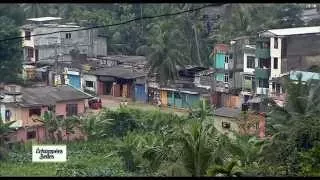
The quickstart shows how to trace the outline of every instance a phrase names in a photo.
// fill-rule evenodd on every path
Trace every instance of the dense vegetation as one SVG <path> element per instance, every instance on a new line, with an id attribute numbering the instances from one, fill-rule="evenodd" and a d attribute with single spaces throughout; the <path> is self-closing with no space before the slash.
<path id="1" fill-rule="evenodd" d="M 234 176 L 283 176 L 288 175 L 319 176 L 320 130 L 320 98 L 316 93 L 320 90 L 319 82 L 288 83 L 288 102 L 284 108 L 277 107 L 273 102 L 267 122 L 267 128 L 270 138 L 259 140 L 253 137 L 240 136 L 233 141 L 217 131 L 213 126 L 214 119 L 206 105 L 201 103 L 189 116 L 179 116 L 158 111 L 143 111 L 135 109 L 123 108 L 113 111 L 107 109 L 96 115 L 79 118 L 71 118 L 64 121 L 47 114 L 41 120 L 49 131 L 48 141 L 60 143 L 62 139 L 51 134 L 64 130 L 72 133 L 75 126 L 88 136 L 88 141 L 68 142 L 68 162 L 61 164 L 43 164 L 31 163 L 31 144 L 15 145 L 10 151 L 3 143 L 4 135 L 9 132 L 8 124 L 0 123 L 0 158 L 1 162 L 0 175 L 79 176 L 127 176 L 134 175 L 195 176 L 213 176 L 217 175 Z M 211 21 L 203 19 L 201 13 L 190 13 L 173 17 L 138 21 L 124 25 L 100 30 L 108 36 L 108 52 L 115 53 L 147 55 L 151 70 L 160 73 L 163 81 L 175 78 L 177 65 L 196 64 L 209 65 L 208 55 L 214 42 L 227 42 L 231 39 L 243 35 L 254 35 L 258 31 L 268 28 L 278 28 L 302 25 L 300 18 L 301 10 L 299 5 L 275 4 L 233 4 L 229 15 L 232 15 L 210 25 Z M 58 5 L 54 4 L 24 4 L 16 5 L 0 4 L 0 39 L 19 36 L 18 26 L 23 24 L 25 18 L 45 16 L 63 16 L 67 22 L 74 21 L 82 25 L 90 26 L 111 24 L 137 17 L 173 12 L 203 6 L 192 4 L 87 4 L 83 5 L 77 4 Z M 21 67 L 21 41 L 1 41 L 0 46 L 1 53 L 0 70 L 0 82 L 14 81 Z"/>
<path id="2" fill-rule="evenodd" d="M 223 8 L 222 6 L 212 7 L 202 10 L 169 17 L 162 17 L 154 19 L 146 19 L 132 22 L 127 24 L 98 29 L 98 30 L 108 38 L 108 54 L 146 55 L 150 61 L 149 65 L 152 72 L 160 73 L 162 82 L 174 79 L 177 73 L 176 67 L 191 64 L 208 66 L 210 63 L 209 55 L 215 42 L 229 43 L 232 38 L 245 35 L 251 35 L 255 36 L 258 31 L 264 30 L 270 28 L 284 28 L 304 25 L 300 18 L 302 11 L 301 5 L 293 4 L 230 4 Z M 15 26 L 19 26 L 23 24 L 26 18 L 31 18 L 45 16 L 58 16 L 63 17 L 65 22 L 74 22 L 84 26 L 92 26 L 113 24 L 144 16 L 151 16 L 177 12 L 200 7 L 206 4 L 188 4 L 186 3 L 182 4 L 71 4 L 0 4 L 0 16 L 6 16 L 0 20 L 1 28 L 8 28 L 6 35 L 0 35 L 1 38 L 15 37 L 17 33 L 14 28 L 8 27 L 7 19 L 11 20 L 9 24 L 13 22 Z M 207 13 L 215 9 L 221 9 L 217 16 L 213 15 L 208 16 Z M 20 59 L 18 53 L 12 51 L 8 54 L 15 59 Z M 13 41 L 9 45 L 15 48 Z M 312 22 L 312 25 L 316 25 L 316 22 Z M 14 63 L 17 66 L 22 63 Z"/>
<path id="3" fill-rule="evenodd" d="M 80 118 L 78 124 L 84 133 L 88 135 L 88 141 L 68 142 L 68 163 L 50 165 L 50 164 L 41 165 L 36 163 L 31 163 L 31 144 L 17 145 L 4 156 L 1 163 L 0 175 L 39 175 L 62 176 L 183 176 L 297 176 L 315 176 L 320 175 L 319 166 L 319 138 L 320 127 L 319 110 L 319 97 L 314 93 L 319 90 L 320 86 L 318 82 L 311 82 L 304 84 L 299 81 L 298 83 L 289 83 L 287 90 L 289 94 L 287 104 L 283 109 L 273 105 L 267 122 L 270 138 L 263 140 L 248 136 L 239 136 L 235 139 L 230 139 L 216 130 L 213 125 L 214 118 L 211 114 L 207 104 L 203 102 L 188 115 L 180 116 L 173 114 L 156 111 L 146 111 L 123 107 L 114 111 L 106 109 L 96 115 Z M 45 127 L 50 128 L 52 124 L 47 123 Z M 5 128 L 1 127 L 3 133 Z"/>

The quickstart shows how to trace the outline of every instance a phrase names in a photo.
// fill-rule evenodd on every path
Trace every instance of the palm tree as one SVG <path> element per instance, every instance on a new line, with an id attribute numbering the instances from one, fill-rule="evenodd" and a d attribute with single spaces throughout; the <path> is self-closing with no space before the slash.
<path id="1" fill-rule="evenodd" d="M 67 138 L 67 142 L 69 142 L 69 138 L 70 134 L 74 134 L 75 133 L 74 129 L 76 128 L 76 125 L 78 125 L 80 121 L 79 122 L 79 117 L 71 116 L 73 117 L 68 117 L 62 121 L 62 125 L 63 129 L 66 133 Z"/>
<path id="2" fill-rule="evenodd" d="M 178 73 L 177 67 L 184 67 L 189 61 L 189 57 L 185 55 L 185 50 L 186 40 L 182 33 L 175 26 L 174 22 L 168 20 L 156 24 L 152 24 L 152 29 L 151 31 L 152 35 L 152 39 L 149 40 L 151 44 L 148 47 L 147 45 L 139 47 L 137 50 L 137 54 L 146 54 L 148 61 L 148 68 L 150 69 L 150 73 L 156 73 L 160 74 L 160 81 L 163 83 L 168 83 L 168 81 L 177 79 Z"/>
<path id="3" fill-rule="evenodd" d="M 241 169 L 237 168 L 239 166 L 237 161 L 232 161 L 225 166 L 223 166 L 219 165 L 210 167 L 207 171 L 207 175 L 210 176 L 226 176 L 230 177 L 235 176 L 240 176 L 244 173 L 243 172 Z"/>
<path id="4" fill-rule="evenodd" d="M 270 141 L 268 146 L 264 146 L 264 161 L 275 164 L 279 164 L 287 167 L 287 174 L 296 174 L 299 170 L 298 161 L 298 152 L 310 149 L 315 146 L 319 137 L 320 126 L 319 122 L 320 112 L 319 108 L 320 106 L 320 98 L 317 94 L 320 89 L 320 84 L 314 81 L 310 81 L 305 83 L 301 82 L 302 76 L 300 76 L 297 83 L 295 82 L 289 82 L 287 86 L 287 99 L 284 107 L 278 107 L 274 102 L 272 110 L 269 114 L 269 118 L 267 119 L 268 129 L 271 129 L 271 133 L 273 133 L 273 137 Z"/>
<path id="5" fill-rule="evenodd" d="M 37 121 L 43 123 L 48 133 L 47 138 L 49 140 L 53 142 L 57 141 L 56 140 L 54 133 L 58 130 L 58 121 L 56 117 L 52 112 L 48 111 L 46 111 L 41 119 L 33 119 L 33 121 Z"/>
<path id="6" fill-rule="evenodd" d="M 4 144 L 4 139 L 6 135 L 14 130 L 15 129 L 11 128 L 11 126 L 14 122 L 15 124 L 15 121 L 11 121 L 6 123 L 4 122 L 3 121 L 0 113 L 0 146 L 3 146 Z"/>
<path id="7" fill-rule="evenodd" d="M 48 7 L 49 6 L 45 4 L 33 3 L 32 4 L 26 3 L 28 4 L 25 3 L 21 4 L 20 5 L 24 11 L 26 15 L 26 17 L 33 18 L 37 18 L 48 14 L 49 10 Z"/>
<path id="8" fill-rule="evenodd" d="M 85 134 L 88 139 L 97 139 L 105 137 L 109 134 L 109 128 L 111 124 L 112 126 L 112 119 L 104 119 L 99 116 L 94 115 L 90 115 L 88 116 L 79 118 L 80 125 L 79 127 L 82 133 Z"/>

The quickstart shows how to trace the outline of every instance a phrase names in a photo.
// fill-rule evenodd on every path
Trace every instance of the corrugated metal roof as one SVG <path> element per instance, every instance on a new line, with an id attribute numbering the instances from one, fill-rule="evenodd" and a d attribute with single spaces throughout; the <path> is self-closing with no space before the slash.
<path id="1" fill-rule="evenodd" d="M 56 87 L 46 86 L 47 87 L 26 88 L 25 87 L 22 91 L 22 102 L 18 104 L 24 107 L 50 105 L 56 104 L 58 102 L 76 100 L 87 99 L 91 98 L 90 96 L 72 87 L 68 86 L 60 86 Z"/>
<path id="2" fill-rule="evenodd" d="M 45 21 L 58 20 L 64 19 L 60 17 L 41 17 L 39 18 L 31 18 L 26 20 L 39 22 Z"/>
<path id="3" fill-rule="evenodd" d="M 320 33 L 320 26 L 314 26 L 312 27 L 299 27 L 295 28 L 279 29 L 273 29 L 266 31 L 268 32 L 278 36 L 287 36 L 292 35 L 307 34 Z"/>
<path id="4" fill-rule="evenodd" d="M 142 77 L 147 75 L 145 74 L 147 73 L 137 72 L 132 71 L 132 68 L 126 68 L 118 66 L 116 67 L 107 67 L 98 69 L 94 71 L 88 72 L 88 74 L 92 74 L 100 76 L 108 76 L 120 78 L 125 79 L 134 79 L 138 77 Z"/>
<path id="5" fill-rule="evenodd" d="M 221 108 L 216 109 L 214 113 L 217 116 L 227 117 L 231 118 L 235 118 L 239 117 L 239 116 L 241 112 L 241 111 L 238 107 L 237 109 L 225 107 L 221 107 Z"/>

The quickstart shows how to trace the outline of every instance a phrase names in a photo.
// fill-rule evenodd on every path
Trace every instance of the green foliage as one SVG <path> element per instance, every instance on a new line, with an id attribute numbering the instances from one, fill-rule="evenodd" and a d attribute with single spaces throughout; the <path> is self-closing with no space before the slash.
<path id="1" fill-rule="evenodd" d="M 0 44 L 0 82 L 8 82 L 15 83 L 19 79 L 18 74 L 20 74 L 22 66 L 21 62 L 22 56 L 22 46 L 21 39 L 17 39 L 15 40 L 1 41 Z M 16 37 L 20 36 L 20 32 L 14 21 L 10 19 L 5 16 L 1 16 L 0 19 L 0 39 L 4 39 L 9 38 Z"/>

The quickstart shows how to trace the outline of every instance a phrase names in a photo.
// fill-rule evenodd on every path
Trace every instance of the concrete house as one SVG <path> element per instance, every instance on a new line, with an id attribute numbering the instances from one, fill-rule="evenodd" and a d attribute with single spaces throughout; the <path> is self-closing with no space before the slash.
<path id="1" fill-rule="evenodd" d="M 130 68 L 123 67 L 119 66 L 113 67 L 107 67 L 99 68 L 95 70 L 85 73 L 84 78 L 85 83 L 86 87 L 91 87 L 93 91 L 97 92 L 97 95 L 110 95 L 115 97 L 119 97 L 134 98 L 135 92 L 134 93 L 136 80 L 138 78 L 145 78 L 146 74 L 141 72 L 137 72 Z M 142 79 L 139 83 L 143 83 Z"/>
<path id="2" fill-rule="evenodd" d="M 12 126 L 16 128 L 16 131 L 10 136 L 12 141 L 22 141 L 24 142 L 28 140 L 34 139 L 40 142 L 44 140 L 46 131 L 42 123 L 34 120 L 42 117 L 45 111 L 53 111 L 57 117 L 62 117 L 62 118 L 75 115 L 82 115 L 85 111 L 85 100 L 91 98 L 91 97 L 69 86 L 49 87 L 51 86 L 25 88 L 15 85 L 7 85 L 4 90 L 4 94 L 0 102 L 0 110 L 3 122 L 16 121 Z"/>
<path id="3" fill-rule="evenodd" d="M 284 94 L 283 84 L 278 80 L 289 72 L 297 70 L 307 71 L 315 66 L 320 67 L 320 60 L 319 62 L 320 52 L 319 48 L 320 42 L 320 26 L 315 26 L 313 27 L 302 27 L 283 29 L 275 29 L 269 30 L 259 33 L 260 41 L 257 45 L 256 51 L 256 55 L 259 59 L 259 64 L 263 64 L 264 68 L 259 65 L 255 73 L 257 79 L 263 79 L 263 82 L 259 82 L 258 86 L 263 88 L 256 91 L 264 90 L 264 94 L 267 94 L 272 97 L 276 98 Z M 265 44 L 265 46 L 261 45 Z"/>
<path id="4" fill-rule="evenodd" d="M 21 27 L 21 35 L 24 36 L 23 43 L 23 63 L 28 66 L 23 66 L 30 69 L 30 64 L 32 66 L 45 64 L 53 67 L 54 66 L 61 62 L 71 62 L 73 58 L 77 54 L 84 54 L 90 57 L 103 56 L 107 56 L 107 45 L 106 38 L 100 35 L 97 29 L 81 30 L 83 28 L 73 23 L 61 24 L 60 22 L 63 18 L 55 17 L 43 17 L 39 18 L 35 18 L 27 19 L 28 23 Z M 44 34 L 40 36 L 32 36 L 38 34 Z"/>

